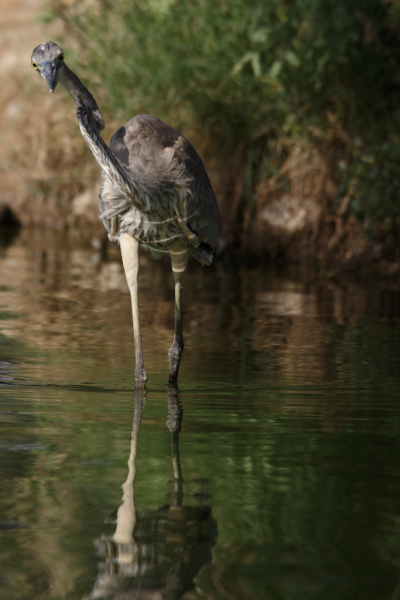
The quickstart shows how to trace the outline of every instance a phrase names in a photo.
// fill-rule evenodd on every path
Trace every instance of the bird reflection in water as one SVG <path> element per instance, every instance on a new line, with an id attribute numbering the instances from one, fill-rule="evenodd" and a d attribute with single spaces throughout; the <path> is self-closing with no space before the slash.
<path id="1" fill-rule="evenodd" d="M 211 507 L 207 505 L 191 506 L 183 506 L 183 481 L 179 451 L 179 434 L 181 430 L 183 412 L 176 388 L 171 385 L 168 396 L 169 417 L 166 423 L 171 432 L 171 440 L 173 475 L 173 487 L 171 504 L 155 510 L 136 511 L 134 493 L 138 439 L 143 407 L 146 400 L 146 390 L 136 389 L 130 456 L 128 462 L 128 475 L 124 484 L 122 502 L 117 513 L 116 528 L 113 536 L 102 535 L 98 543 L 98 550 L 101 557 L 105 559 L 100 565 L 100 570 L 94 589 L 84 600 L 128 600 L 133 599 L 150 600 L 177 600 L 194 587 L 193 580 L 203 565 L 211 562 L 211 551 L 217 535 L 217 525 L 211 514 Z"/>

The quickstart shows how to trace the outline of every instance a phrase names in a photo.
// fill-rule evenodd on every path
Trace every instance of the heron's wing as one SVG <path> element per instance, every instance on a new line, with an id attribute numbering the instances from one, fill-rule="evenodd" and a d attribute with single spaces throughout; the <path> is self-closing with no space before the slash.
<path id="1" fill-rule="evenodd" d="M 190 143 L 182 136 L 180 136 L 173 147 L 174 159 L 184 175 L 189 181 L 186 194 L 178 196 L 178 209 L 181 219 L 187 226 L 198 238 L 199 244 L 206 244 L 214 248 L 217 240 L 219 228 L 219 213 L 216 198 L 202 161 Z"/>
<path id="2" fill-rule="evenodd" d="M 178 220 L 189 241 L 197 247 L 202 244 L 215 248 L 219 227 L 219 217 L 217 201 L 203 164 L 197 153 L 187 140 L 177 131 L 157 118 L 147 115 L 138 115 L 126 123 L 112 138 L 110 147 L 122 163 L 126 165 L 140 184 L 140 188 L 149 198 L 151 206 L 158 212 L 169 210 L 172 202 Z"/>

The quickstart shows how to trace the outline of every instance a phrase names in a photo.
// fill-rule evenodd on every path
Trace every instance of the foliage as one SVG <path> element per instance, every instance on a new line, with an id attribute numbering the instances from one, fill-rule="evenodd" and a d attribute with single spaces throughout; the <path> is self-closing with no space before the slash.
<path id="1" fill-rule="evenodd" d="M 339 163 L 339 177 L 342 181 L 342 189 L 347 191 L 350 185 L 351 211 L 362 222 L 368 234 L 374 233 L 377 222 L 385 226 L 396 229 L 400 226 L 400 148 L 397 135 L 384 140 L 374 138 L 365 148 L 359 148 L 360 140 L 356 138 L 353 153 L 349 164 L 344 161 Z"/>
<path id="2" fill-rule="evenodd" d="M 190 126 L 199 127 L 221 145 L 231 149 L 242 143 L 249 150 L 257 140 L 281 136 L 305 136 L 316 127 L 324 131 L 334 151 L 340 192 L 351 196 L 350 210 L 369 226 L 379 221 L 391 225 L 396 224 L 399 212 L 400 169 L 397 149 L 400 132 L 400 42 L 400 9 L 398 0 L 238 0 L 184 2 L 180 0 L 98 0 L 91 2 L 52 0 L 51 11 L 63 19 L 79 41 L 80 56 L 87 76 L 107 90 L 110 108 L 129 114 L 139 111 L 153 112 L 164 118 L 174 115 L 174 122 L 184 128 Z M 327 115 L 339 122 L 347 135 L 345 146 L 341 140 L 339 151 Z"/>

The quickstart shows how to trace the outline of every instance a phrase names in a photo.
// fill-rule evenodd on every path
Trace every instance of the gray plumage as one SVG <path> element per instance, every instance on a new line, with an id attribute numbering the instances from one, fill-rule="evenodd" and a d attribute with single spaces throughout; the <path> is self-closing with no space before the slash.
<path id="1" fill-rule="evenodd" d="M 212 260 L 212 252 L 218 239 L 219 219 L 216 199 L 201 159 L 187 140 L 177 131 L 155 117 L 147 115 L 138 115 L 129 121 L 115 133 L 110 142 L 110 149 L 123 165 L 129 169 L 137 200 L 134 204 L 129 197 L 120 195 L 104 170 L 100 182 L 100 216 L 109 232 L 111 228 L 110 218 L 120 216 L 120 231 L 125 232 L 139 240 L 142 245 L 156 253 L 168 253 L 168 246 L 172 240 L 180 239 L 189 242 L 194 257 L 202 263 L 210 264 Z"/>
<path id="2" fill-rule="evenodd" d="M 216 199 L 204 166 L 196 151 L 180 133 L 154 116 L 139 115 L 130 120 L 114 134 L 108 147 L 99 133 L 104 127 L 104 120 L 92 95 L 65 63 L 62 49 L 51 41 L 34 48 L 31 60 L 33 66 L 46 80 L 52 93 L 58 83 L 70 93 L 78 106 L 77 116 L 82 135 L 102 170 L 100 185 L 100 216 L 112 241 L 120 244 L 126 274 L 131 293 L 135 340 L 136 366 L 135 376 L 137 385 L 143 385 L 147 378 L 143 364 L 137 298 L 137 272 L 138 266 L 137 249 L 139 244 L 157 256 L 170 254 L 175 281 L 176 301 L 176 317 L 174 342 L 169 352 L 170 360 L 170 381 L 176 381 L 183 350 L 181 292 L 188 259 L 191 255 L 203 264 L 211 264 L 219 230 L 219 214 Z"/>

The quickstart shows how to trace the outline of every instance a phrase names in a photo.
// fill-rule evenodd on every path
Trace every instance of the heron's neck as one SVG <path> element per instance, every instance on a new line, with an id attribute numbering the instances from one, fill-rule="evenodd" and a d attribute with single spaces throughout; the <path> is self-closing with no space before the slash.
<path id="1" fill-rule="evenodd" d="M 58 82 L 73 98 L 78 106 L 83 105 L 87 106 L 92 112 L 98 126 L 99 130 L 103 130 L 105 123 L 100 111 L 94 98 L 90 91 L 85 87 L 75 73 L 64 64 L 62 69 L 59 69 L 58 74 Z"/>

